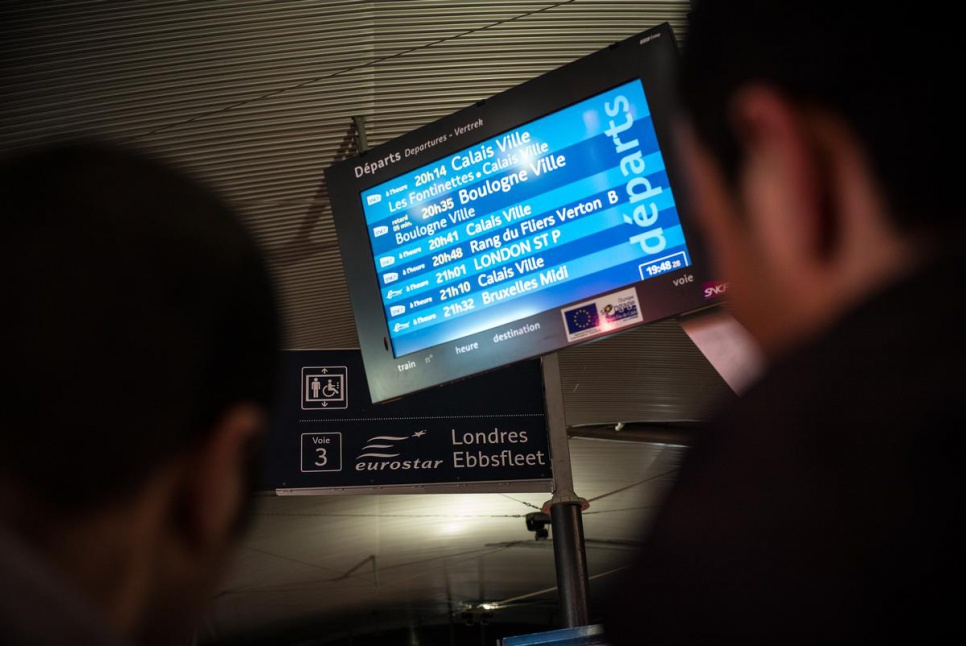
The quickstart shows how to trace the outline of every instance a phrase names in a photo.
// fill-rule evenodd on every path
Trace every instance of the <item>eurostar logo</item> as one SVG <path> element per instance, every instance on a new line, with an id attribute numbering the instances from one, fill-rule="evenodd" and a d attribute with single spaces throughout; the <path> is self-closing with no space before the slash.
<path id="1" fill-rule="evenodd" d="M 408 445 L 408 440 L 414 438 L 418 439 L 427 435 L 427 431 L 423 429 L 408 435 L 381 435 L 370 437 L 356 459 L 355 471 L 408 471 L 413 470 L 436 469 L 443 463 L 443 459 L 422 459 L 418 457 L 407 459 L 403 454 L 404 450 Z M 413 448 L 413 452 L 419 452 L 418 444 Z"/>

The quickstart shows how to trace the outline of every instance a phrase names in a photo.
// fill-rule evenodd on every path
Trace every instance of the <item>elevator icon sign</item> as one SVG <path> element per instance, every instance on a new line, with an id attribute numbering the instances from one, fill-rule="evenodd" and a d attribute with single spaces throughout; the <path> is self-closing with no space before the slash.
<path id="1" fill-rule="evenodd" d="M 348 405 L 347 394 L 347 368 L 343 366 L 321 366 L 317 367 L 303 367 L 301 383 L 301 406 L 303 410 L 346 409 Z"/>

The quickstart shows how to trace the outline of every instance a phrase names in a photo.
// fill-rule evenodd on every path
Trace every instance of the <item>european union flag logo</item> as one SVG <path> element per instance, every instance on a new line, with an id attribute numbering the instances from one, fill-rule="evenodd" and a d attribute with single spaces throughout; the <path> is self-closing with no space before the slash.
<path id="1" fill-rule="evenodd" d="M 584 330 L 598 327 L 599 323 L 599 317 L 595 303 L 591 303 L 565 312 L 565 318 L 568 330 L 570 334 L 575 334 Z"/>

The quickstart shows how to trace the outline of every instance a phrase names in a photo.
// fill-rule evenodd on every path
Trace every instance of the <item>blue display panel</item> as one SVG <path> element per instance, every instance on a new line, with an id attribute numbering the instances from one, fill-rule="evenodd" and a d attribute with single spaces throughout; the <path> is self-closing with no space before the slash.
<path id="1" fill-rule="evenodd" d="M 503 638 L 499 646 L 609 646 L 602 624 L 593 624 L 591 625 L 566 628 Z"/>
<path id="2" fill-rule="evenodd" d="M 326 170 L 326 180 L 372 402 L 381 402 L 659 320 L 716 305 L 727 287 L 709 273 L 702 246 L 678 187 L 675 154 L 670 144 L 678 53 L 670 25 L 664 23 L 386 142 L 358 156 L 335 163 Z"/>
<path id="3" fill-rule="evenodd" d="M 635 79 L 370 188 L 360 194 L 393 351 L 398 357 L 520 319 L 532 314 L 689 266 L 689 253 L 642 83 Z"/>

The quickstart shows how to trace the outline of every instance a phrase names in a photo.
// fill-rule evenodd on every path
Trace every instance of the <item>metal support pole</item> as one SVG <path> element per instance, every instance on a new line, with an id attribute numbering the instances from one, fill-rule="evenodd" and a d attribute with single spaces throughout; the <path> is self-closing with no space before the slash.
<path id="1" fill-rule="evenodd" d="M 368 150 L 366 122 L 366 117 L 364 116 L 353 116 L 352 119 L 355 127 L 356 135 L 357 152 L 362 153 Z"/>
<path id="2" fill-rule="evenodd" d="M 582 512 L 580 503 L 552 503 L 550 512 L 558 589 L 558 593 L 566 627 L 586 626 L 589 622 L 589 585 L 582 524 Z"/>
<path id="3" fill-rule="evenodd" d="M 563 399 L 557 354 L 550 354 L 542 357 L 542 367 L 554 484 L 553 498 L 544 505 L 543 511 L 550 514 L 558 592 L 566 628 L 589 625 L 589 583 L 582 523 L 582 511 L 588 507 L 587 501 L 577 496 L 573 490 L 573 481 Z"/>

